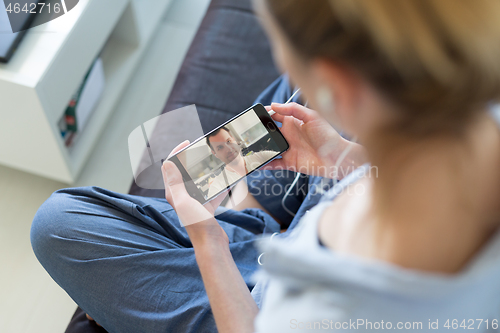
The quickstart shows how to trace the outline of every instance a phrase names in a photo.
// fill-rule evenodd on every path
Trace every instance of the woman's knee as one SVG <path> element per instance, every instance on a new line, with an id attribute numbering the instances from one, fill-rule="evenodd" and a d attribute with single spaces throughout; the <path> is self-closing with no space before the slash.
<path id="1" fill-rule="evenodd" d="M 30 237 L 32 248 L 36 256 L 44 267 L 50 259 L 55 257 L 57 253 L 61 251 L 61 239 L 70 237 L 73 231 L 72 224 L 68 223 L 72 209 L 76 204 L 77 200 L 74 195 L 63 189 L 55 192 L 40 206 L 34 217 L 31 228 Z"/>

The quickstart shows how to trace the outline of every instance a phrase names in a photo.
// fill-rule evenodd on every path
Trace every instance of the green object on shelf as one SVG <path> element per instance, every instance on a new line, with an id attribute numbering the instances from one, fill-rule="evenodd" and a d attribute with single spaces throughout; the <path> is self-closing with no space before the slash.
<path id="1" fill-rule="evenodd" d="M 76 116 L 76 112 L 77 106 L 86 83 L 89 76 L 98 58 L 96 59 L 86 74 L 76 92 L 72 97 L 65 111 L 66 130 L 72 132 L 78 132 L 78 120 Z"/>

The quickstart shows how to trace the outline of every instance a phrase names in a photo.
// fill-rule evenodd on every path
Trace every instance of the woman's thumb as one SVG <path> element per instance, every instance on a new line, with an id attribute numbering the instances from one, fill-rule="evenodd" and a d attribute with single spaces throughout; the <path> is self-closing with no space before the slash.
<path id="1" fill-rule="evenodd" d="M 165 185 L 173 186 L 182 182 L 182 177 L 178 169 L 174 163 L 168 160 L 163 163 L 162 168 L 162 172 L 164 176 L 164 179 Z"/>

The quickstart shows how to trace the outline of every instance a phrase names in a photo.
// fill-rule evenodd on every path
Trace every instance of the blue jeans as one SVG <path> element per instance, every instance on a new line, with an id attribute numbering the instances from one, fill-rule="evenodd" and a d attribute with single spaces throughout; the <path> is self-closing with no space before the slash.
<path id="1" fill-rule="evenodd" d="M 55 192 L 39 209 L 32 224 L 31 239 L 33 249 L 39 261 L 52 277 L 72 298 L 81 308 L 110 332 L 130 333 L 145 332 L 216 332 L 216 327 L 191 243 L 185 229 L 181 227 L 175 212 L 165 199 L 152 198 L 121 194 L 96 187 L 83 187 L 63 189 Z M 280 226 L 271 216 L 259 209 L 247 209 L 240 211 L 229 210 L 217 216 L 218 221 L 229 237 L 231 253 L 249 289 L 254 287 L 250 278 L 258 267 L 257 259 L 259 255 L 252 243 L 256 235 L 280 232 Z M 274 196 L 259 190 L 264 186 L 285 186 L 291 183 L 295 177 L 294 173 L 277 174 L 271 171 L 265 171 L 248 178 L 249 190 L 270 213 L 290 225 L 288 230 L 292 229 L 304 213 L 319 201 L 320 193 L 308 190 L 311 184 L 317 183 L 320 179 L 316 177 L 302 177 L 286 199 L 286 211 L 281 204 L 283 195 Z M 281 77 L 264 92 L 257 101 L 268 104 L 272 101 L 283 102 L 292 94 L 286 77 Z M 278 237 L 286 237 L 287 232 Z"/>

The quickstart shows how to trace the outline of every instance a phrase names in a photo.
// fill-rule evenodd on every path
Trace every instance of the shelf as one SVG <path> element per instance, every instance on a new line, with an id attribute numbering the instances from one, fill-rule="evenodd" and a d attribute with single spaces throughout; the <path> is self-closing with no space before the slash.
<path id="1" fill-rule="evenodd" d="M 68 183 L 73 183 L 80 173 L 123 92 L 141 59 L 148 44 L 171 0 L 80 0 L 79 4 L 71 11 L 59 18 L 30 30 L 9 64 L 0 65 L 0 143 L 0 163 L 29 172 Z M 82 132 L 78 134 L 73 146 L 69 149 L 65 146 L 57 125 L 69 101 L 98 55 L 102 56 L 106 83 L 105 89 L 99 103 Z"/>
<path id="2" fill-rule="evenodd" d="M 86 9 L 89 2 L 88 0 L 81 0 L 78 5 L 71 11 L 55 20 L 49 22 L 29 30 L 20 44 L 13 57 L 7 64 L 0 64 L 0 80 L 2 81 L 15 83 L 26 86 L 35 87 L 41 79 L 44 74 L 49 70 L 54 59 L 65 42 L 72 34 L 77 23 Z"/>

